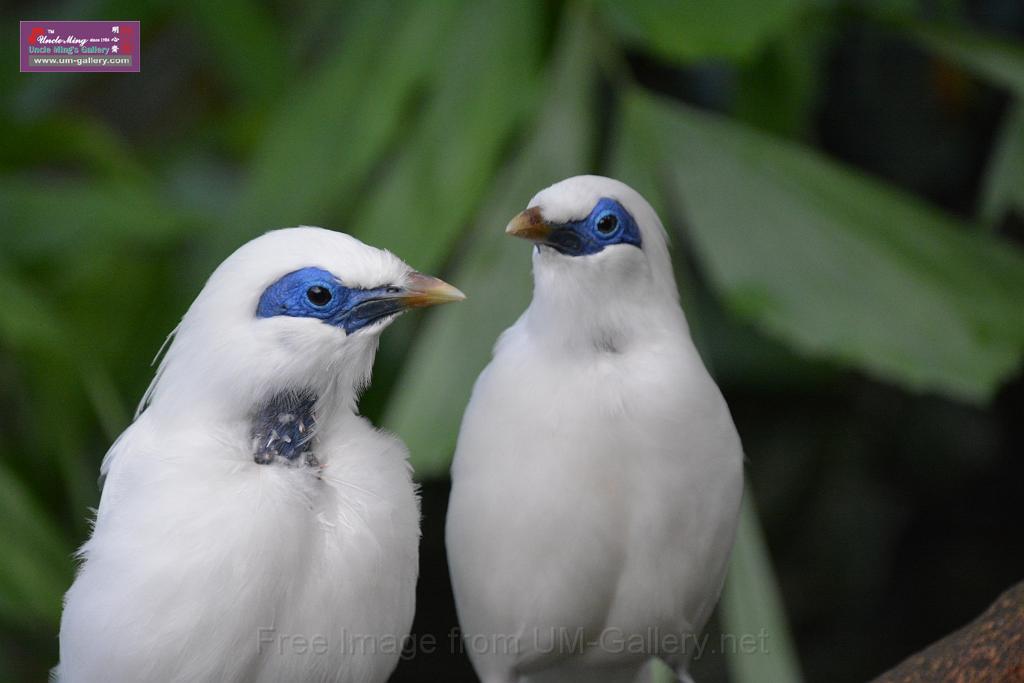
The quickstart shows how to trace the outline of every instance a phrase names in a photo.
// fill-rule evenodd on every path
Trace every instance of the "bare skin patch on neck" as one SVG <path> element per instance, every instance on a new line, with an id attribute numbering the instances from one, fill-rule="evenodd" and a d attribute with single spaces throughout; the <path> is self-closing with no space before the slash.
<path id="1" fill-rule="evenodd" d="M 306 390 L 281 392 L 275 395 L 265 404 L 258 408 L 252 417 L 250 430 L 254 461 L 258 464 L 270 464 L 278 462 L 293 466 L 300 465 L 319 467 L 319 462 L 314 454 L 316 418 L 314 410 L 318 398 L 313 392 Z"/>

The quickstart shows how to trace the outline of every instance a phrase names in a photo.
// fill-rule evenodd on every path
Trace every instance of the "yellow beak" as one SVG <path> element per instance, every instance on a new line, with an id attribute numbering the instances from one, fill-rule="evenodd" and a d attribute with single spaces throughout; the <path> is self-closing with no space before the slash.
<path id="1" fill-rule="evenodd" d="M 543 242 L 549 237 L 553 228 L 544 220 L 538 207 L 534 207 L 521 212 L 510 221 L 506 228 L 506 234 L 536 242 Z"/>
<path id="2" fill-rule="evenodd" d="M 412 272 L 407 276 L 404 291 L 400 296 L 404 307 L 409 308 L 425 307 L 464 300 L 466 297 L 460 290 L 438 278 L 416 272 Z"/>

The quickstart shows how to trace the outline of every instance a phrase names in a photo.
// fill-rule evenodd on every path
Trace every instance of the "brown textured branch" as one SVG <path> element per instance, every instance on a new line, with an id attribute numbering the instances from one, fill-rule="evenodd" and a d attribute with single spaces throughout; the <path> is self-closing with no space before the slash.
<path id="1" fill-rule="evenodd" d="M 876 679 L 873 683 L 929 683 L 944 682 L 967 683 L 1024 683 L 1024 581 L 1004 592 L 989 609 L 971 623 L 905 660 L 896 667 Z"/>

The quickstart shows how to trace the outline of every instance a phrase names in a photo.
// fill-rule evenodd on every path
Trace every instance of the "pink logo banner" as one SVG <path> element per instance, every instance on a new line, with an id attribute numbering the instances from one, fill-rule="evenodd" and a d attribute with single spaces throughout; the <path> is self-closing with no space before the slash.
<path id="1" fill-rule="evenodd" d="M 141 68 L 141 38 L 139 21 L 20 21 L 20 72 L 139 72 Z"/>

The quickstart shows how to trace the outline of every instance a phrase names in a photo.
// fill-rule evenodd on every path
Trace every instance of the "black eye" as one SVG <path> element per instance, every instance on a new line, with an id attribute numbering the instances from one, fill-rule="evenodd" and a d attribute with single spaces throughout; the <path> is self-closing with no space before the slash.
<path id="1" fill-rule="evenodd" d="M 603 235 L 609 235 L 617 229 L 618 225 L 618 218 L 613 214 L 606 214 L 599 219 L 597 223 L 597 231 Z"/>
<path id="2" fill-rule="evenodd" d="M 308 289 L 306 293 L 307 298 L 314 306 L 323 306 L 330 302 L 332 298 L 332 293 L 326 288 L 319 286 L 313 286 Z"/>
<path id="3" fill-rule="evenodd" d="M 400 287 L 394 286 L 389 286 L 384 290 L 388 294 L 398 294 L 402 291 Z"/>

